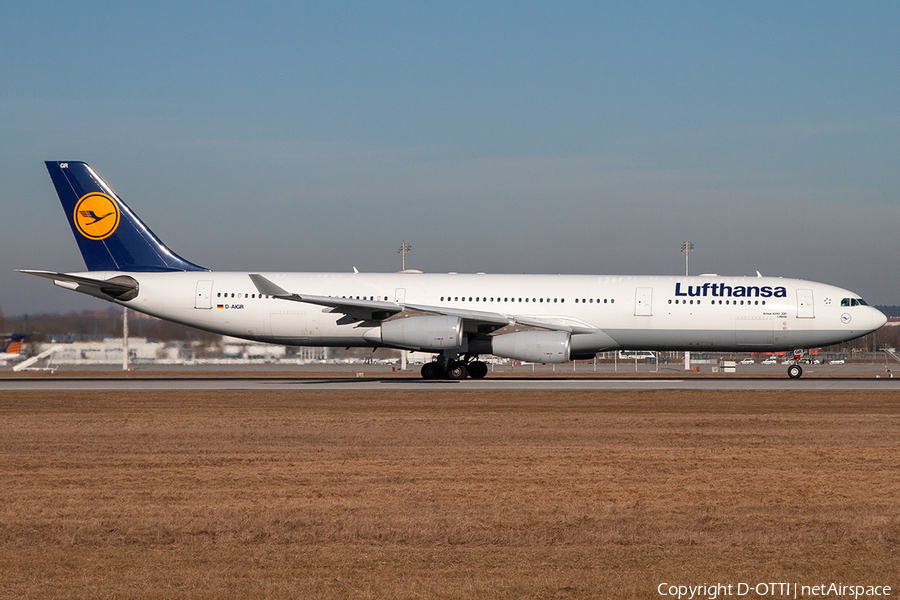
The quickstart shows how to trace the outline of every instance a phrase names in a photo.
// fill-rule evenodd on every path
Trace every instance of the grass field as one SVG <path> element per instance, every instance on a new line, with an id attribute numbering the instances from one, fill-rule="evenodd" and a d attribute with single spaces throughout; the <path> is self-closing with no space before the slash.
<path id="1" fill-rule="evenodd" d="M 893 393 L 689 392 L 479 393 L 475 392 L 343 393 L 314 392 L 0 393 L 0 598 L 659 598 L 658 584 L 786 582 L 891 585 L 900 594 L 900 395 Z"/>

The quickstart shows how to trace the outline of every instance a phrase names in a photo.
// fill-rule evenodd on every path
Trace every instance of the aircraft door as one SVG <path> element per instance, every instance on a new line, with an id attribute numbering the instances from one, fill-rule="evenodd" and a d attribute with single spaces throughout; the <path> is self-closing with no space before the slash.
<path id="1" fill-rule="evenodd" d="M 395 294 L 394 301 L 399 304 L 405 304 L 405 292 L 406 292 L 405 288 L 395 288 Z"/>
<path id="2" fill-rule="evenodd" d="M 814 312 L 813 291 L 810 289 L 797 289 L 797 318 L 814 318 L 815 316 Z"/>
<path id="3" fill-rule="evenodd" d="M 214 281 L 208 280 L 197 281 L 194 309 L 212 309 L 211 292 Z"/>
<path id="4" fill-rule="evenodd" d="M 648 287 L 641 287 L 636 289 L 635 306 L 635 316 L 652 316 L 652 288 Z"/>

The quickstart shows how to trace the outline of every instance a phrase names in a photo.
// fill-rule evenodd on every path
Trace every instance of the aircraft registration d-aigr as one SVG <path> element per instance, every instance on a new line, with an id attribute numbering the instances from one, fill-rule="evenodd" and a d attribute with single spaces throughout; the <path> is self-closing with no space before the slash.
<path id="1" fill-rule="evenodd" d="M 87 272 L 66 273 L 26 270 L 22 272 L 50 279 L 58 286 L 91 295 L 152 316 L 220 334 L 269 343 L 300 346 L 381 347 L 433 353 L 436 358 L 421 368 L 423 378 L 483 378 L 489 369 L 479 356 L 491 355 L 529 362 L 556 363 L 591 358 L 603 350 L 636 350 L 738 352 L 770 352 L 827 346 L 863 336 L 885 325 L 886 317 L 851 291 L 812 281 L 772 277 L 543 275 L 427 274 L 416 271 L 393 273 L 323 273 L 227 272 L 211 271 L 186 260 L 171 251 L 86 163 L 47 161 L 47 167 L 87 267 Z M 791 378 L 801 377 L 802 369 L 795 359 L 787 371 Z"/>

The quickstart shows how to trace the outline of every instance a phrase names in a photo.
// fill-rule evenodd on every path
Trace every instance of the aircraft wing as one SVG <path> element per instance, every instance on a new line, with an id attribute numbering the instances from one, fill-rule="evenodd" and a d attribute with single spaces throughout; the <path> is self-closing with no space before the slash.
<path id="1" fill-rule="evenodd" d="M 515 325 L 548 330 L 563 331 L 571 333 L 593 333 L 598 331 L 594 328 L 588 327 L 579 323 L 568 323 L 561 319 L 547 318 L 538 318 L 484 311 L 462 309 L 415 304 L 406 304 L 405 308 L 421 311 L 460 317 L 465 320 L 478 323 L 502 325 Z"/>
<path id="2" fill-rule="evenodd" d="M 259 274 L 250 274 L 249 277 L 261 294 L 268 295 L 280 299 L 318 305 L 331 308 L 333 312 L 338 312 L 362 320 L 382 320 L 394 314 L 402 312 L 403 308 L 400 304 L 386 301 L 362 300 L 293 293 L 285 290 L 270 280 Z"/>
<path id="3" fill-rule="evenodd" d="M 550 317 L 546 318 L 538 318 L 519 316 L 515 316 L 515 321 L 517 324 L 551 330 L 563 331 L 575 334 L 581 334 L 596 333 L 602 330 L 569 319 L 555 318 Z"/>
<path id="4" fill-rule="evenodd" d="M 47 271 L 35 270 L 16 270 L 19 272 L 53 280 L 56 285 L 106 299 L 110 297 L 115 299 L 128 300 L 136 297 L 139 287 L 138 282 L 128 276 L 118 276 L 108 280 L 104 280 Z"/>
<path id="5" fill-rule="evenodd" d="M 473 310 L 418 304 L 330 297 L 293 293 L 286 290 L 259 274 L 248 275 L 260 293 L 281 299 L 319 305 L 334 308 L 333 312 L 339 312 L 358 319 L 373 320 L 383 320 L 395 314 L 408 310 L 452 316 L 457 316 L 470 323 L 501 326 L 518 325 L 529 327 L 573 333 L 595 333 L 597 329 L 578 323 L 571 323 L 561 319 L 525 317 L 494 312 Z"/>

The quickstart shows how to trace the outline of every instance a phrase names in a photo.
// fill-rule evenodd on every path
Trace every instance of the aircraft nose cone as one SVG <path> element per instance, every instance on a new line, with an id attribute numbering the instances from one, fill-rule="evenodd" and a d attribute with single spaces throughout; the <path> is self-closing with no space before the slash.
<path id="1" fill-rule="evenodd" d="M 887 316 L 877 309 L 872 308 L 872 327 L 874 331 L 884 326 L 887 322 Z"/>

